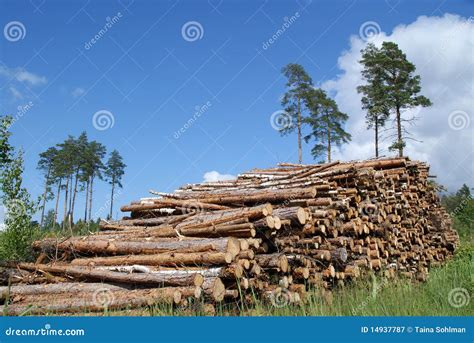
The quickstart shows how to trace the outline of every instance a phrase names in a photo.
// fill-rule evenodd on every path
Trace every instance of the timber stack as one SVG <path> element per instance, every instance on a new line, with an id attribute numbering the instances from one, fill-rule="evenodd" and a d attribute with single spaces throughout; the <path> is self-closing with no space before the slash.
<path id="1" fill-rule="evenodd" d="M 304 302 L 308 289 L 316 289 L 326 294 L 333 288 L 374 272 L 388 278 L 399 276 L 425 281 L 430 267 L 438 265 L 452 256 L 458 244 L 458 235 L 452 228 L 450 217 L 441 206 L 430 178 L 428 164 L 407 158 L 391 158 L 374 160 L 306 165 L 283 163 L 274 168 L 253 170 L 239 175 L 236 180 L 185 185 L 173 193 L 150 192 L 154 195 L 121 207 L 121 211 L 131 213 L 121 220 L 101 222 L 101 231 L 87 236 L 39 240 L 32 246 L 40 253 L 36 263 L 18 263 L 7 272 L 10 286 L 0 287 L 0 298 L 6 303 L 4 314 L 98 311 L 108 309 L 132 308 L 161 303 L 186 306 L 194 303 L 205 303 L 210 313 L 216 303 L 254 302 L 258 299 L 275 303 L 296 304 Z"/>

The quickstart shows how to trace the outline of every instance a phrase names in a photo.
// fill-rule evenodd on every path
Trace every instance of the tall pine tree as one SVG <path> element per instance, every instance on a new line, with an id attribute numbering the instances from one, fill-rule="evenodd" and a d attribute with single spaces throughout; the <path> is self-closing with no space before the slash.
<path id="1" fill-rule="evenodd" d="M 113 150 L 106 164 L 105 175 L 109 183 L 112 187 L 111 194 L 111 198 L 109 218 L 111 218 L 113 211 L 114 192 L 116 186 L 122 188 L 121 179 L 124 174 L 124 170 L 126 166 L 121 156 L 117 150 Z"/>
<path id="2" fill-rule="evenodd" d="M 52 176 L 53 175 L 55 159 L 56 159 L 59 151 L 55 147 L 51 147 L 39 155 L 40 157 L 37 168 L 43 172 L 45 177 L 45 187 L 44 192 L 42 198 L 41 212 L 40 223 L 40 227 L 43 227 L 44 220 L 45 208 L 47 200 L 51 200 L 51 185 L 54 179 Z"/>
<path id="3" fill-rule="evenodd" d="M 335 101 L 327 96 L 323 90 L 319 89 L 313 89 L 308 93 L 307 102 L 311 115 L 304 121 L 311 126 L 311 133 L 304 138 L 307 143 L 312 137 L 316 142 L 311 151 L 314 158 L 326 156 L 328 162 L 331 162 L 332 150 L 334 146 L 340 146 L 345 143 L 348 143 L 351 139 L 351 135 L 344 130 L 343 126 L 348 119 L 348 115 L 340 111 Z"/>
<path id="4" fill-rule="evenodd" d="M 407 132 L 404 127 L 403 123 L 407 121 L 413 121 L 415 118 L 403 118 L 402 113 L 407 110 L 419 106 L 427 107 L 431 105 L 431 101 L 426 97 L 419 94 L 421 90 L 420 81 L 420 76 L 413 73 L 416 71 L 415 65 L 408 61 L 405 54 L 401 51 L 396 43 L 390 42 L 383 42 L 380 49 L 370 42 L 362 52 L 362 58 L 360 62 L 363 67 L 362 74 L 368 85 L 362 85 L 358 89 L 363 95 L 362 102 L 364 108 L 368 109 L 368 119 L 370 124 L 374 124 L 377 119 L 377 131 L 380 124 L 379 120 L 382 119 L 382 124 L 387 119 L 388 115 L 393 115 L 396 123 L 396 139 L 390 147 L 391 150 L 398 150 L 399 157 L 402 157 L 404 148 L 406 145 Z"/>
<path id="5" fill-rule="evenodd" d="M 312 87 L 312 79 L 306 72 L 302 66 L 298 64 L 290 63 L 281 70 L 287 79 L 287 90 L 282 99 L 281 103 L 285 110 L 291 118 L 292 125 L 287 125 L 279 131 L 283 134 L 293 133 L 296 128 L 298 137 L 298 159 L 299 163 L 302 163 L 302 126 L 304 122 L 305 100 L 308 92 Z"/>

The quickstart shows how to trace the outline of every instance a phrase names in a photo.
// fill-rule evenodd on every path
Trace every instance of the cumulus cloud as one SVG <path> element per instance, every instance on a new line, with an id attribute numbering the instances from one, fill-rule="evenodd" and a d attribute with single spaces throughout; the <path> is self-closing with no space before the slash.
<path id="1" fill-rule="evenodd" d="M 77 98 L 83 95 L 84 93 L 85 95 L 85 90 L 83 88 L 79 87 L 75 88 L 71 93 L 71 95 L 75 98 Z"/>
<path id="2" fill-rule="evenodd" d="M 472 51 L 474 44 L 474 25 L 472 18 L 468 19 L 455 15 L 447 14 L 441 17 L 430 17 L 422 16 L 410 24 L 397 26 L 390 35 L 383 32 L 369 38 L 368 42 L 356 36 L 350 37 L 350 48 L 342 53 L 338 60 L 338 65 L 342 73 L 332 80 L 325 82 L 322 86 L 334 97 L 342 111 L 351 115 L 346 127 L 352 135 L 353 141 L 336 154 L 335 158 L 346 160 L 368 158 L 374 155 L 373 139 L 374 131 L 366 129 L 365 114 L 361 107 L 360 96 L 355 88 L 364 82 L 361 77 L 361 67 L 358 62 L 361 58 L 360 50 L 364 48 L 369 41 L 379 46 L 384 41 L 394 41 L 406 53 L 407 57 L 416 67 L 416 73 L 421 76 L 422 94 L 428 97 L 434 103 L 431 107 L 412 110 L 404 115 L 406 119 L 416 115 L 420 117 L 415 126 L 409 127 L 414 137 L 423 142 L 407 141 L 405 154 L 413 159 L 425 160 L 431 164 L 431 173 L 438 176 L 438 182 L 448 187 L 449 191 L 454 191 L 464 183 L 472 184 L 474 179 L 474 142 L 473 97 L 474 73 Z M 387 151 L 391 142 L 387 138 L 382 144 L 382 154 L 389 156 L 395 153 Z M 393 124 L 388 122 L 387 129 Z"/>
<path id="3" fill-rule="evenodd" d="M 203 177 L 205 179 L 202 181 L 207 182 L 212 182 L 219 181 L 232 180 L 236 179 L 236 176 L 229 174 L 220 174 L 219 172 L 215 171 L 208 171 L 210 172 L 206 172 Z"/>

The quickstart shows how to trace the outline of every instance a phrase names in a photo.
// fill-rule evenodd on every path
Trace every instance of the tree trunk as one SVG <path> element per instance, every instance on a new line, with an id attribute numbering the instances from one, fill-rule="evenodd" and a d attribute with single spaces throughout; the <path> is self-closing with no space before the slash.
<path id="1" fill-rule="evenodd" d="M 64 209 L 63 221 L 62 226 L 64 230 L 66 227 L 66 223 L 68 211 L 68 200 L 69 182 L 69 177 L 67 177 L 66 181 L 65 190 Z"/>
<path id="2" fill-rule="evenodd" d="M 378 122 L 378 118 L 376 115 L 375 120 L 375 127 L 374 125 L 375 133 L 375 157 L 377 158 L 379 157 L 378 140 L 378 126 L 379 126 Z"/>
<path id="3" fill-rule="evenodd" d="M 298 98 L 298 116 L 297 120 L 298 138 L 298 158 L 300 165 L 302 162 L 302 152 L 301 133 L 301 101 L 299 97 Z"/>
<path id="4" fill-rule="evenodd" d="M 180 240 L 180 238 L 164 238 L 158 241 L 116 241 L 112 239 L 104 239 L 93 237 L 91 239 L 75 238 L 59 241 L 56 239 L 45 239 L 41 241 L 36 241 L 31 245 L 34 249 L 46 252 L 52 252 L 61 251 L 77 253 L 98 254 L 143 254 L 177 253 L 194 252 L 215 252 L 230 253 L 231 257 L 235 258 L 240 251 L 240 243 L 238 239 L 233 237 L 223 238 L 196 238 Z"/>
<path id="5" fill-rule="evenodd" d="M 99 291 L 105 289 L 113 291 L 114 290 L 126 290 L 126 288 L 118 286 L 101 283 L 94 283 L 67 282 L 63 283 L 39 284 L 14 285 L 10 287 L 6 286 L 0 286 L 0 299 L 4 301 L 8 297 L 16 296 L 39 295 L 55 295 L 63 293 L 64 294 L 72 294 L 84 292 L 90 292 Z"/>
<path id="6" fill-rule="evenodd" d="M 93 190 L 94 172 L 91 176 L 90 180 L 90 184 L 89 193 L 90 191 L 89 198 L 89 222 L 91 221 L 92 213 L 92 208 L 93 194 Z"/>
<path id="7" fill-rule="evenodd" d="M 327 148 L 328 158 L 328 163 L 331 163 L 331 132 L 329 124 L 327 130 L 328 135 L 327 133 L 328 144 Z"/>
<path id="8" fill-rule="evenodd" d="M 180 290 L 183 289 L 188 293 L 194 294 L 195 288 L 183 287 L 171 287 L 148 289 L 124 290 L 108 289 L 111 286 L 100 288 L 91 295 L 91 292 L 83 292 L 77 293 L 72 297 L 65 294 L 57 294 L 53 297 L 49 296 L 44 296 L 38 302 L 38 296 L 32 297 L 28 295 L 23 303 L 32 303 L 27 305 L 23 305 L 11 304 L 4 312 L 10 316 L 23 314 L 34 315 L 57 313 L 76 313 L 103 312 L 107 310 L 116 310 L 149 306 L 157 304 L 177 304 L 182 300 L 183 296 Z"/>
<path id="9" fill-rule="evenodd" d="M 401 118 L 400 108 L 398 106 L 396 109 L 397 123 L 397 127 L 398 145 L 399 157 L 403 157 L 403 147 L 402 143 L 403 143 L 402 135 Z"/>
<path id="10" fill-rule="evenodd" d="M 70 230 L 72 229 L 71 220 L 71 210 L 72 206 L 73 190 L 73 176 L 72 173 L 70 177 L 69 188 L 69 202 L 67 216 L 67 224 Z"/>
<path id="11" fill-rule="evenodd" d="M 166 275 L 162 274 L 144 273 L 135 273 L 129 274 L 103 270 L 98 270 L 85 267 L 39 265 L 28 263 L 22 263 L 17 266 L 21 269 L 33 271 L 41 270 L 41 271 L 59 275 L 70 276 L 76 278 L 82 278 L 86 280 L 106 282 L 143 285 L 158 286 L 201 286 L 205 279 L 199 274 L 176 275 L 170 274 Z"/>
<path id="12" fill-rule="evenodd" d="M 89 191 L 89 179 L 87 179 L 86 184 L 86 194 L 85 207 L 84 218 L 84 222 L 87 222 L 88 207 Z"/>
<path id="13" fill-rule="evenodd" d="M 113 177 L 112 180 L 112 184 L 111 199 L 110 210 L 109 219 L 111 219 L 112 218 L 113 206 L 114 188 L 115 186 L 115 177 Z"/>
<path id="14" fill-rule="evenodd" d="M 60 177 L 58 184 L 57 192 L 56 197 L 55 211 L 54 214 L 53 227 L 53 229 L 55 225 L 57 220 L 58 214 L 58 209 L 60 197 L 60 192 L 62 181 L 62 180 Z"/>
<path id="15" fill-rule="evenodd" d="M 74 213 L 75 203 L 77 192 L 78 179 L 79 169 L 76 172 L 75 176 L 75 180 L 74 189 L 72 195 L 72 202 L 70 218 L 70 225 L 72 225 L 74 221 L 73 219 Z"/>
<path id="16" fill-rule="evenodd" d="M 75 259 L 71 262 L 72 265 L 93 266 L 127 266 L 139 264 L 140 265 L 165 266 L 188 265 L 195 266 L 196 264 L 209 265 L 221 265 L 231 263 L 233 259 L 232 254 L 227 252 L 198 252 L 194 253 L 190 252 L 186 253 L 168 253 L 145 255 L 110 256 L 106 257 L 79 258 Z"/>
<path id="17" fill-rule="evenodd" d="M 40 223 L 40 227 L 43 227 L 44 217 L 46 201 L 48 187 L 49 183 L 49 179 L 51 170 L 51 163 L 48 168 L 48 169 L 45 182 L 45 188 L 43 196 L 42 207 L 41 218 Z"/>

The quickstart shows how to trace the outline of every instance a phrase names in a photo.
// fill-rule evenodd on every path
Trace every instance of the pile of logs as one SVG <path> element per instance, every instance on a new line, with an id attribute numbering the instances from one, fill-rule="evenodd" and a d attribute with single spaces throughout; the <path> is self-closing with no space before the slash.
<path id="1" fill-rule="evenodd" d="M 308 289 L 330 290 L 373 271 L 389 278 L 401 275 L 416 280 L 425 281 L 429 269 L 451 257 L 458 243 L 458 236 L 452 228 L 449 216 L 441 206 L 430 178 L 427 164 L 402 158 L 306 165 L 283 163 L 276 168 L 256 169 L 242 174 L 235 180 L 185 185 L 173 193 L 150 192 L 155 196 L 141 199 L 120 209 L 130 215 L 118 221 L 102 221 L 100 232 L 86 236 L 36 241 L 33 246 L 39 253 L 36 263 L 18 263 L 8 270 L 9 286 L 0 287 L 0 301 L 4 302 L 4 314 L 99 311 L 105 309 L 131 308 L 160 303 L 185 306 L 198 303 L 205 304 L 212 310 L 212 305 L 221 302 L 251 304 L 257 300 L 268 301 L 278 306 L 303 302 Z"/>

